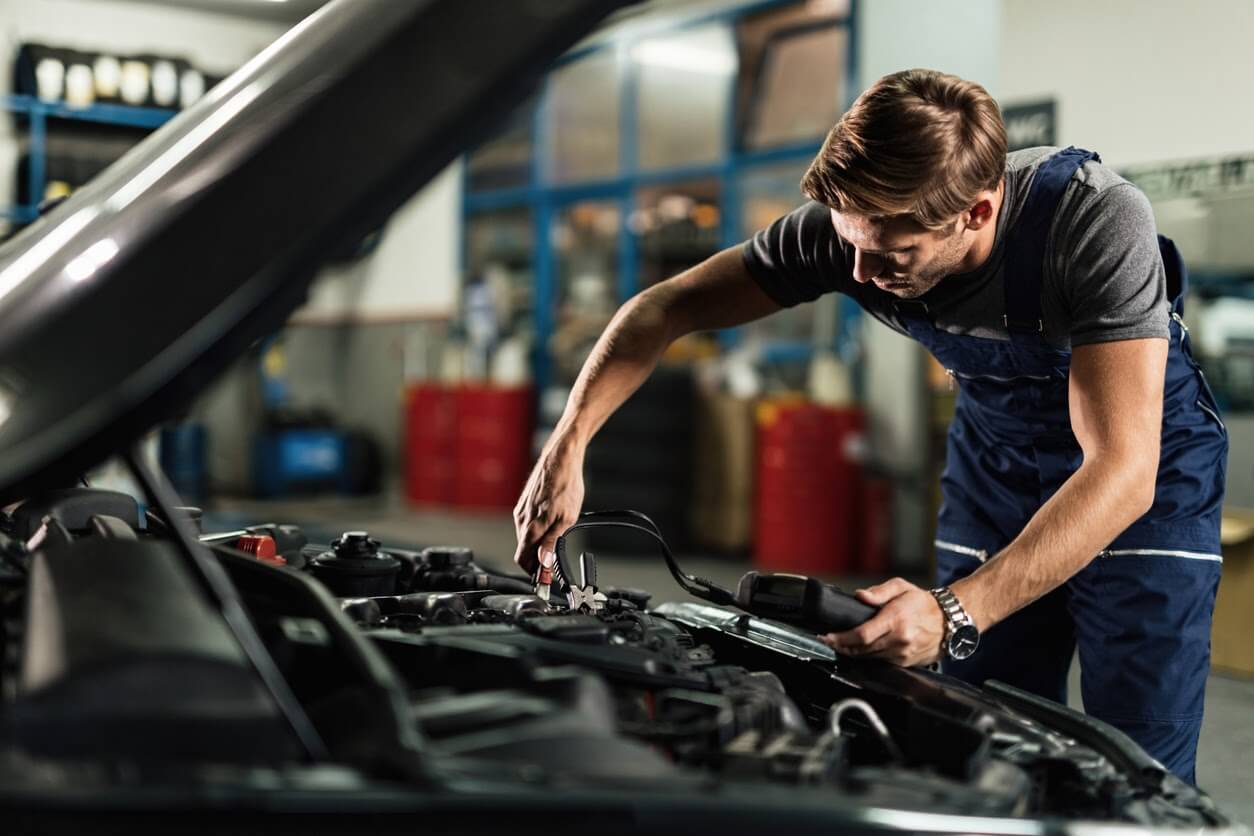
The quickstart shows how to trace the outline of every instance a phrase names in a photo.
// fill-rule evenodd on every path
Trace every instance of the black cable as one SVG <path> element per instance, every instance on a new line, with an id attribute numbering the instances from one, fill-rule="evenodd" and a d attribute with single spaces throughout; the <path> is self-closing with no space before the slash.
<path id="1" fill-rule="evenodd" d="M 735 596 L 731 592 L 706 579 L 683 572 L 656 524 L 646 514 L 631 510 L 587 511 L 558 538 L 555 548 L 560 564 L 565 552 L 565 538 L 573 531 L 585 528 L 610 527 L 640 531 L 652 537 L 659 545 L 668 568 L 680 587 L 696 597 L 721 605 L 735 605 Z"/>
<path id="2" fill-rule="evenodd" d="M 154 508 L 158 510 L 193 574 L 201 583 L 216 604 L 227 625 L 308 755 L 315 761 L 329 760 L 329 754 L 323 741 L 251 622 L 235 587 L 220 565 L 200 542 L 187 517 L 176 509 L 179 500 L 161 472 L 149 468 L 137 447 L 127 452 L 123 458 Z"/>

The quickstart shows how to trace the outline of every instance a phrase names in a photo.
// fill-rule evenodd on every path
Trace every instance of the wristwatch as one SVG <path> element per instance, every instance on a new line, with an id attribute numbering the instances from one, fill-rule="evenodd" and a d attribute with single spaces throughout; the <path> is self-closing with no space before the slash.
<path id="1" fill-rule="evenodd" d="M 948 587 L 940 587 L 930 591 L 941 607 L 945 621 L 945 635 L 942 641 L 942 649 L 949 658 L 956 661 L 967 659 L 977 650 L 980 634 L 973 621 L 963 608 L 956 597 Z"/>

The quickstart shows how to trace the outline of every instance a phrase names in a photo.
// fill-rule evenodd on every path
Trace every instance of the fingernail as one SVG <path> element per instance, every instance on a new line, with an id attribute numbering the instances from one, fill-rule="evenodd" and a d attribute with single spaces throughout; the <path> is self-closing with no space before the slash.
<path id="1" fill-rule="evenodd" d="M 552 568 L 556 559 L 555 552 L 550 550 L 545 550 L 540 552 L 539 558 L 541 565 L 547 568 Z"/>

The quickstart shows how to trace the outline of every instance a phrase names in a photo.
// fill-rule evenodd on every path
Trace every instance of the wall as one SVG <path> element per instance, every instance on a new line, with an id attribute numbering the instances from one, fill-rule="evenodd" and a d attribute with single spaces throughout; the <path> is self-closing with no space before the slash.
<path id="1" fill-rule="evenodd" d="M 1004 0 L 1001 34 L 1003 45 L 1000 93 L 1007 100 L 1052 96 L 1057 99 L 1060 143 L 1082 145 L 1101 152 L 1106 163 L 1119 167 L 1231 155 L 1254 156 L 1254 97 L 1249 96 L 1249 79 L 1254 76 L 1254 52 L 1248 42 L 1254 28 L 1254 5 L 1245 0 L 1220 0 L 1160 8 L 1131 0 L 1107 0 L 1101 3 L 1061 0 L 1046 5 L 1028 0 Z M 1254 271 L 1254 240 L 1248 233 L 1254 223 L 1254 189 L 1246 188 L 1220 193 L 1188 195 L 1153 203 L 1159 230 L 1175 239 L 1194 273 L 1207 269 L 1225 272 Z M 1227 495 L 1232 504 L 1254 505 L 1254 445 L 1245 442 L 1254 437 L 1254 415 L 1227 415 L 1231 439 Z M 1187 311 L 1196 342 L 1207 324 L 1196 305 Z"/>
<path id="2" fill-rule="evenodd" d="M 352 321 L 371 323 L 410 321 L 451 316 L 458 305 L 462 210 L 461 161 L 448 167 L 388 220 L 377 248 L 367 256 L 351 263 L 327 267 L 311 291 L 309 302 L 295 314 L 295 321 L 303 324 Z"/>
<path id="3" fill-rule="evenodd" d="M 287 405 L 294 410 L 321 410 L 330 412 L 342 427 L 366 431 L 379 443 L 382 456 L 382 479 L 384 486 L 397 491 L 403 471 L 402 447 L 403 395 L 407 371 L 412 371 L 416 348 L 442 344 L 446 326 L 440 320 L 408 323 L 289 325 L 282 332 L 288 387 Z M 213 492 L 226 495 L 245 495 L 251 492 L 251 444 L 264 419 L 259 383 L 259 357 L 255 350 L 244 357 L 197 401 L 190 418 L 205 425 L 209 433 L 208 470 Z M 411 368 L 407 368 L 407 350 Z"/>
<path id="4" fill-rule="evenodd" d="M 921 66 L 942 70 L 980 82 L 996 96 L 999 91 L 1001 6 L 998 0 L 865 0 L 859 6 L 858 79 L 863 88 L 889 72 Z M 866 329 L 868 398 L 874 444 L 892 470 L 902 475 L 894 501 L 896 559 L 903 569 L 923 570 L 929 565 L 930 487 L 925 478 L 928 420 L 923 378 L 923 350 L 917 344 L 870 320 Z"/>
<path id="5" fill-rule="evenodd" d="M 1033 0 L 1004 0 L 1000 31 L 1002 44 L 999 97 L 1009 101 L 1056 95 L 1062 144 L 1082 144 L 1100 152 L 1107 163 L 1120 166 L 1172 159 L 1254 151 L 1254 101 L 1247 84 L 1254 75 L 1254 51 L 1250 48 L 1249 33 L 1254 30 L 1254 5 L 1245 0 L 1209 0 L 1203 3 L 1161 6 L 1132 0 L 1056 0 L 1048 4 Z"/>
<path id="6" fill-rule="evenodd" d="M 284 330 L 291 406 L 325 408 L 345 427 L 368 430 L 383 450 L 383 483 L 394 484 L 401 474 L 402 403 L 405 347 L 412 334 L 440 328 L 456 309 L 460 283 L 458 271 L 461 230 L 461 179 L 459 162 L 451 166 L 391 217 L 375 250 L 355 262 L 327 267 L 311 288 L 309 302 L 295 313 Z M 194 416 L 206 425 L 211 440 L 210 479 L 217 490 L 235 495 L 250 491 L 251 441 L 263 418 L 257 387 L 257 357 L 249 356 L 198 403 Z"/>
<path id="7" fill-rule="evenodd" d="M 124 53 L 151 53 L 183 56 L 197 66 L 212 73 L 225 73 L 238 67 L 283 33 L 289 27 L 282 23 L 241 18 L 157 4 L 145 5 L 105 0 L 0 0 L 0 28 L 5 40 L 5 56 L 12 55 L 17 44 L 29 40 L 86 50 L 109 48 Z M 6 59 L 0 66 L 0 82 L 5 90 L 10 89 L 12 62 Z"/>

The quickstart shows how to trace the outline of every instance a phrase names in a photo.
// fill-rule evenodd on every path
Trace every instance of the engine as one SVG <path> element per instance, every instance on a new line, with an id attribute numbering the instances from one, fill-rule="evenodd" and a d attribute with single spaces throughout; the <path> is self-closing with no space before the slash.
<path id="1" fill-rule="evenodd" d="M 468 774 L 569 786 L 642 786 L 673 793 L 772 785 L 865 807 L 999 817 L 1058 817 L 1196 827 L 1224 822 L 1206 796 L 1168 776 L 1129 741 L 1073 712 L 1003 686 L 973 688 L 934 672 L 841 658 L 807 632 L 721 606 L 692 602 L 654 604 L 648 591 L 597 584 L 592 556 L 581 556 L 581 578 L 560 577 L 546 601 L 523 576 L 489 567 L 466 548 L 434 547 L 416 551 L 387 547 L 365 532 L 347 532 L 328 545 L 310 544 L 294 526 L 263 525 L 200 537 L 236 591 L 288 693 L 326 751 L 320 757 L 382 780 L 454 782 Z M 255 659 L 238 643 L 188 571 L 164 522 L 112 497 L 111 513 L 94 513 L 77 493 L 74 502 L 33 507 L 7 520 L 0 575 L 0 605 L 4 610 L 3 747 L 26 758 L 98 762 L 277 765 L 300 758 L 301 739 L 254 674 Z"/>

